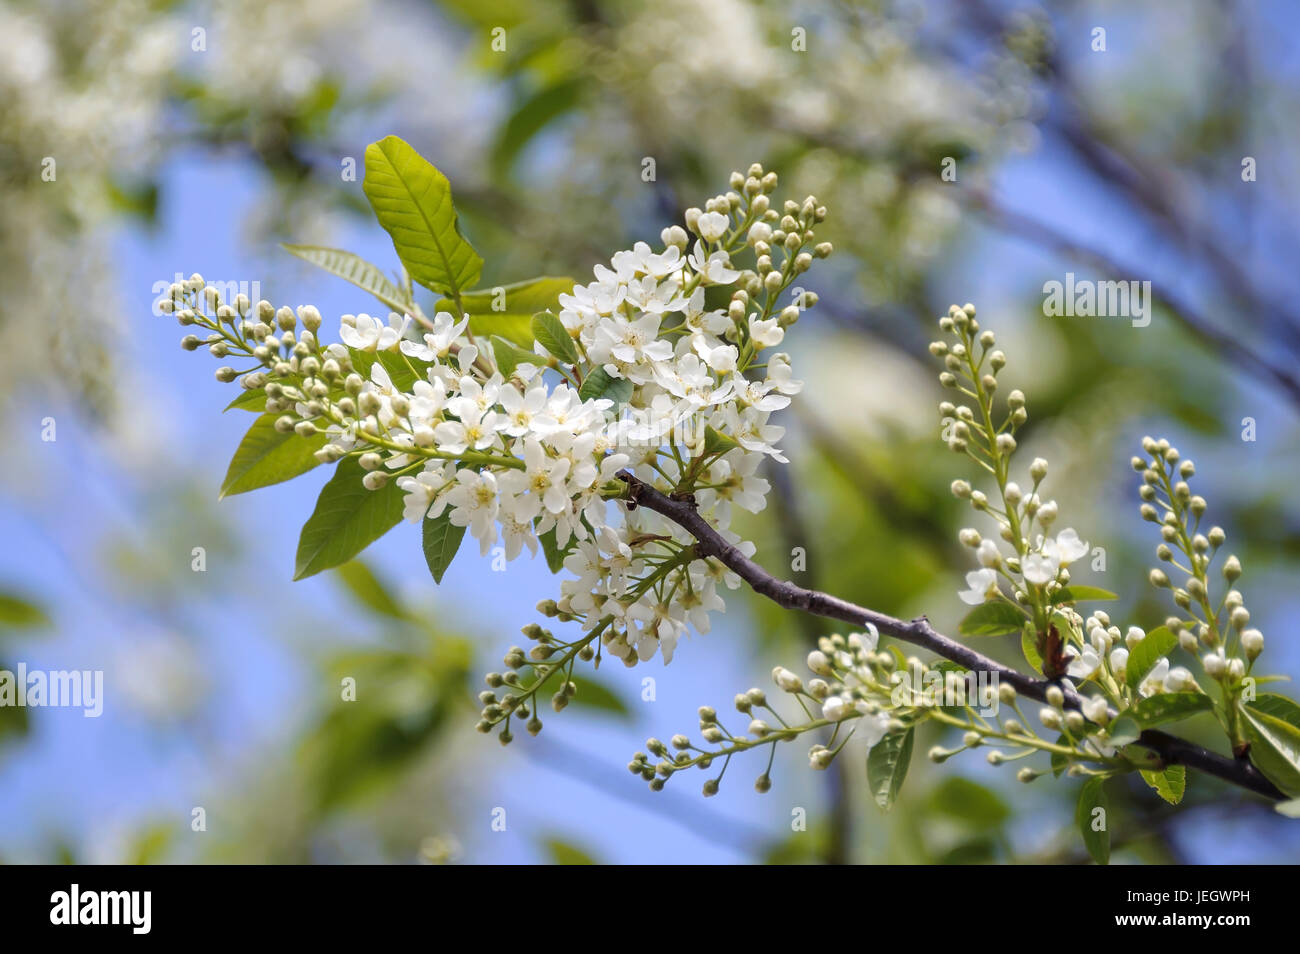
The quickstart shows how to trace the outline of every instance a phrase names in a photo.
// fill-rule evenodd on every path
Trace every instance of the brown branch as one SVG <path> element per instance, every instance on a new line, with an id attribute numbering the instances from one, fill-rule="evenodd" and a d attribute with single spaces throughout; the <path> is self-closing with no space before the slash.
<path id="1" fill-rule="evenodd" d="M 705 520 L 691 502 L 671 498 L 625 471 L 617 476 L 628 484 L 627 500 L 629 507 L 640 506 L 662 515 L 682 527 L 696 539 L 695 552 L 702 558 L 716 558 L 745 581 L 754 591 L 784 607 L 860 626 L 872 625 L 883 634 L 925 649 L 970 669 L 996 673 L 999 680 L 1013 686 L 1019 694 L 1044 702 L 1048 688 L 1056 684 L 1021 673 L 937 632 L 923 615 L 906 622 L 829 594 L 778 579 L 725 540 L 717 530 Z M 1143 730 L 1136 743 L 1156 754 L 1166 764 L 1181 764 L 1276 801 L 1287 798 L 1245 758 L 1230 759 L 1160 730 Z M 1082 701 L 1076 691 L 1063 687 L 1067 707 L 1079 709 Z"/>

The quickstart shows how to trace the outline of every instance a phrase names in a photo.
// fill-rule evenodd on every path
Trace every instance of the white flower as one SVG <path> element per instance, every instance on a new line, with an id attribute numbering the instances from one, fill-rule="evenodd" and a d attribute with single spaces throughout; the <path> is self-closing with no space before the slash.
<path id="1" fill-rule="evenodd" d="M 667 247 L 663 253 L 655 253 L 645 241 L 638 241 L 631 250 L 620 251 L 613 256 L 611 262 L 616 273 L 628 280 L 637 277 L 649 276 L 657 280 L 665 278 L 680 272 L 685 263 L 679 248 L 672 246 Z"/>
<path id="2" fill-rule="evenodd" d="M 1068 645 L 1065 650 L 1065 655 L 1071 660 L 1068 666 L 1067 673 L 1071 678 L 1082 681 L 1088 678 L 1097 671 L 1101 663 L 1101 659 L 1097 652 L 1090 646 L 1084 647 L 1082 651 L 1073 645 Z"/>
<path id="3" fill-rule="evenodd" d="M 780 439 L 786 431 L 783 427 L 767 424 L 768 413 L 758 411 L 753 408 L 747 408 L 742 412 L 738 412 L 731 404 L 724 408 L 723 428 L 714 423 L 715 429 L 727 431 L 744 449 L 769 455 L 778 461 L 784 463 L 788 462 L 780 450 L 773 447 L 772 442 Z"/>
<path id="4" fill-rule="evenodd" d="M 751 316 L 749 320 L 750 338 L 759 349 L 777 346 L 784 340 L 785 330 L 781 327 L 777 318 L 760 320 L 755 316 Z"/>
<path id="5" fill-rule="evenodd" d="M 689 259 L 689 264 L 701 277 L 705 284 L 730 284 L 740 277 L 740 271 L 730 267 L 730 259 L 725 251 L 719 250 L 705 257 L 705 250 L 702 243 L 697 243 Z"/>
<path id="6" fill-rule="evenodd" d="M 440 463 L 434 469 L 425 471 L 415 476 L 406 476 L 398 478 L 397 483 L 400 489 L 405 493 L 403 517 L 408 521 L 417 523 L 424 519 L 437 493 L 444 486 L 445 482 Z"/>
<path id="7" fill-rule="evenodd" d="M 486 451 L 498 442 L 497 427 L 505 420 L 504 416 L 493 412 L 484 414 L 472 405 L 462 406 L 462 419 L 458 421 L 442 421 L 432 431 L 439 450 L 445 453 L 459 455 L 469 450 Z"/>
<path id="8" fill-rule="evenodd" d="M 1085 717 L 1094 723 L 1103 724 L 1108 714 L 1108 704 L 1106 698 L 1099 696 L 1094 696 L 1082 702 L 1081 709 Z"/>
<path id="9" fill-rule="evenodd" d="M 343 343 L 356 350 L 374 353 L 378 351 L 392 350 L 403 337 L 411 318 L 390 314 L 387 325 L 380 319 L 363 313 L 356 316 L 344 315 L 341 322 L 339 335 Z"/>
<path id="10" fill-rule="evenodd" d="M 455 526 L 468 527 L 472 535 L 480 541 L 481 555 L 486 555 L 497 538 L 496 519 L 500 504 L 496 477 L 489 471 L 478 473 L 463 468 L 456 475 L 457 484 L 447 493 L 447 503 L 453 508 L 449 517 L 450 522 Z"/>
<path id="11" fill-rule="evenodd" d="M 720 309 L 705 311 L 705 290 L 701 287 L 694 292 L 688 301 L 684 312 L 686 328 L 693 334 L 721 335 L 733 326 L 725 310 Z"/>
<path id="12" fill-rule="evenodd" d="M 1026 581 L 1035 584 L 1042 585 L 1055 580 L 1061 568 L 1089 553 L 1087 543 L 1080 540 L 1074 529 L 1064 529 L 1054 538 L 1038 538 L 1036 551 L 1026 555 L 1022 562 L 1022 574 Z"/>
<path id="13" fill-rule="evenodd" d="M 968 572 L 966 576 L 967 590 L 957 593 L 962 600 L 969 605 L 978 605 L 984 602 L 997 587 L 997 575 L 993 569 L 984 568 L 979 570 Z"/>
<path id="14" fill-rule="evenodd" d="M 1087 555 L 1089 551 L 1088 543 L 1080 539 L 1076 531 L 1070 527 L 1058 533 L 1054 542 L 1057 558 L 1063 567 Z"/>
<path id="15" fill-rule="evenodd" d="M 542 412 L 548 397 L 548 388 L 543 384 L 539 384 L 522 393 L 514 386 L 503 387 L 499 394 L 499 401 L 504 411 L 506 422 L 502 429 L 503 433 L 516 437 L 522 436 L 528 433 L 533 425 L 534 418 Z"/>
<path id="16" fill-rule="evenodd" d="M 570 460 L 564 457 L 553 459 L 548 457 L 541 443 L 535 438 L 530 437 L 524 441 L 525 470 L 523 474 L 525 488 L 538 499 L 543 507 L 552 514 L 560 513 L 567 508 L 569 501 L 565 480 L 572 465 Z"/>
<path id="17" fill-rule="evenodd" d="M 992 539 L 983 538 L 976 550 L 976 557 L 982 567 L 991 568 L 997 567 L 1002 562 L 1002 556 L 997 545 Z"/>
<path id="18" fill-rule="evenodd" d="M 540 505 L 536 497 L 520 495 L 503 500 L 498 512 L 507 562 L 514 560 L 526 545 L 532 554 L 536 555 L 538 543 L 534 529 L 533 522 L 539 511 Z"/>
<path id="19" fill-rule="evenodd" d="M 736 371 L 739 353 L 737 348 L 733 345 L 719 343 L 712 346 L 705 336 L 696 336 L 692 343 L 697 353 L 713 371 L 722 372 Z"/>
<path id="20" fill-rule="evenodd" d="M 802 390 L 804 382 L 792 379 L 792 371 L 788 354 L 782 353 L 777 353 L 768 358 L 767 382 L 771 384 L 774 390 L 786 395 L 796 395 Z"/>
<path id="21" fill-rule="evenodd" d="M 890 718 L 886 712 L 879 711 L 873 714 L 868 712 L 859 719 L 856 729 L 855 736 L 863 739 L 869 749 L 882 740 L 889 730 Z M 860 707 L 866 704 L 859 702 Z"/>
<path id="22" fill-rule="evenodd" d="M 422 343 L 409 340 L 401 340 L 400 349 L 402 353 L 420 360 L 431 362 L 445 359 L 450 352 L 451 345 L 464 331 L 468 324 L 468 318 L 464 318 L 458 324 L 449 312 L 438 312 L 433 319 L 433 331 L 424 334 Z"/>
<path id="23" fill-rule="evenodd" d="M 1028 553 L 1022 561 L 1022 574 L 1025 580 L 1031 583 L 1042 585 L 1055 579 L 1059 570 L 1057 562 L 1049 556 L 1039 553 Z"/>
<path id="24" fill-rule="evenodd" d="M 651 373 L 650 366 L 657 362 L 665 361 L 672 357 L 672 344 L 658 338 L 661 317 L 654 314 L 647 314 L 633 320 L 620 316 L 600 319 L 593 340 L 588 350 L 591 361 L 604 365 L 614 365 L 620 373 L 625 373 L 627 366 L 643 365 L 647 368 L 638 377 L 646 381 Z M 626 375 L 636 381 L 638 376 Z"/>
<path id="25" fill-rule="evenodd" d="M 1161 657 L 1140 684 L 1139 689 L 1141 695 L 1147 697 L 1167 691 L 1173 691 L 1169 685 L 1169 680 L 1172 675 L 1169 659 Z"/>
<path id="26" fill-rule="evenodd" d="M 719 240 L 725 235 L 730 223 L 729 219 L 726 215 L 716 212 L 706 212 L 699 216 L 697 226 L 699 233 L 704 240 L 710 242 L 715 242 Z"/>

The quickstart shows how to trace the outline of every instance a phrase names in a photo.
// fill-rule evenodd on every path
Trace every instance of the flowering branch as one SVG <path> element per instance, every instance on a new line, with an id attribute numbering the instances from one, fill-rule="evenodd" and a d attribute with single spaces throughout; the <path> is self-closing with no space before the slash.
<path id="1" fill-rule="evenodd" d="M 1071 569 L 1090 549 L 1072 527 L 1053 532 L 1059 505 L 1040 496 L 1049 464 L 1035 457 L 1024 485 L 1012 479 L 1018 432 L 1029 416 L 1023 391 L 998 392 L 1007 357 L 967 304 L 939 318 L 943 339 L 930 344 L 952 399 L 939 403 L 943 441 L 973 466 L 981 487 L 959 478 L 950 486 L 995 532 L 959 531 L 981 567 L 965 574 L 963 638 L 1018 634 L 1030 676 L 936 632 L 924 616 L 906 622 L 773 576 L 751 559 L 757 547 L 731 531 L 733 509 L 760 512 L 773 485 L 758 473 L 766 459 L 785 464 L 781 428 L 768 420 L 804 388 L 778 344 L 818 297 L 795 282 L 833 248 L 815 235 L 828 211 L 812 196 L 775 205 L 776 175 L 756 164 L 660 235 L 662 251 L 643 241 L 613 256 L 587 285 L 550 277 L 475 291 L 484 262 L 459 232 L 446 178 L 400 139 L 389 137 L 368 147 L 365 192 L 404 265 L 398 287 L 376 267 L 343 251 L 296 245 L 289 250 L 371 292 L 392 311 L 388 319 L 345 314 L 335 345 L 319 340 L 322 316 L 312 305 L 293 310 L 238 295 L 230 303 L 199 275 L 173 285 L 157 308 L 196 330 L 181 342 L 244 366 L 219 368 L 218 381 L 240 381 L 246 392 L 230 404 L 259 414 L 237 451 L 221 491 L 235 494 L 292 478 L 320 463 L 337 465 L 300 537 L 295 579 L 343 564 L 402 519 L 419 524 L 428 571 L 438 583 L 468 533 L 499 567 L 539 548 L 560 580 L 558 597 L 537 604 L 542 616 L 579 628 L 568 636 L 529 622 L 521 631 L 534 645 L 508 649 L 501 672 L 487 672 L 478 729 L 511 743 L 513 724 L 536 736 L 545 697 L 558 713 L 579 690 L 576 667 L 612 657 L 631 667 L 660 655 L 666 665 L 686 632 L 708 633 L 712 614 L 726 609 L 720 590 L 748 586 L 784 607 L 865 627 L 866 631 L 819 637 L 808 659 L 809 682 L 779 666 L 772 679 L 801 712 L 788 722 L 757 687 L 735 697 L 735 708 L 750 720 L 741 736 L 728 731 L 711 705 L 699 708 L 702 748 L 684 734 L 649 741 L 627 766 L 658 791 L 679 771 L 722 764 L 703 792 L 715 794 L 732 756 L 768 746 L 768 763 L 755 788 L 767 792 L 777 743 L 813 734 L 810 767 L 826 770 L 854 736 L 867 745 L 871 796 L 887 809 L 904 783 L 917 725 L 929 721 L 961 731 L 961 746 L 929 750 L 934 762 L 983 746 L 992 765 L 1046 755 L 1051 767 L 1020 767 L 1024 783 L 1050 773 L 1085 778 L 1075 815 L 1092 858 L 1108 860 L 1103 781 L 1136 770 L 1165 801 L 1179 802 L 1189 766 L 1275 801 L 1300 795 L 1300 703 L 1255 687 L 1280 677 L 1254 674 L 1265 641 L 1235 586 L 1243 567 L 1230 553 L 1219 564 L 1226 591 L 1208 573 L 1227 539 L 1221 526 L 1201 527 L 1208 505 L 1189 485 L 1196 468 L 1166 441 L 1147 438 L 1132 467 L 1142 476 L 1140 514 L 1161 532 L 1151 585 L 1170 590 L 1177 612 L 1154 629 L 1120 628 L 1104 610 L 1081 613 L 1076 604 L 1117 599 L 1113 592 L 1072 582 Z M 1237 759 L 1230 760 L 1155 728 L 1210 712 L 1219 720 Z M 878 643 L 882 633 L 942 656 L 930 664 Z M 413 299 L 412 281 L 438 294 L 431 320 Z M 1206 683 L 1168 657 L 1177 649 L 1198 660 Z M 1034 726 L 1019 706 L 1021 697 L 1045 703 Z"/>
<path id="2" fill-rule="evenodd" d="M 696 554 L 703 558 L 716 558 L 745 581 L 757 593 L 785 608 L 837 620 L 856 626 L 873 626 L 882 634 L 925 649 L 973 671 L 996 673 L 999 679 L 1034 700 L 1047 703 L 1049 688 L 1062 691 L 1067 708 L 1079 710 L 1083 701 L 1074 689 L 1059 687 L 1051 680 L 1038 680 L 990 658 L 936 631 L 925 616 L 906 621 L 776 577 L 728 542 L 700 515 L 690 500 L 671 498 L 625 471 L 617 476 L 628 484 L 626 498 L 630 507 L 644 507 L 672 520 L 697 539 Z M 1165 765 L 1185 765 L 1275 801 L 1287 798 L 1246 759 L 1230 759 L 1160 730 L 1148 729 L 1140 734 L 1135 743 L 1155 753 Z"/>

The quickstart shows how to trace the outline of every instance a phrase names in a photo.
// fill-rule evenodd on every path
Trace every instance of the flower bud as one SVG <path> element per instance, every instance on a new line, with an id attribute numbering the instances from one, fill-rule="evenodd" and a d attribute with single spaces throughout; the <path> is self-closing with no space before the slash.
<path id="1" fill-rule="evenodd" d="M 802 688 L 802 682 L 798 676 L 789 670 L 779 666 L 774 668 L 772 673 L 774 681 L 778 687 L 787 692 L 799 692 Z"/>
<path id="2" fill-rule="evenodd" d="M 829 676 L 833 674 L 828 657 L 821 650 L 814 650 L 808 654 L 806 661 L 807 666 L 810 671 L 818 675 Z"/>

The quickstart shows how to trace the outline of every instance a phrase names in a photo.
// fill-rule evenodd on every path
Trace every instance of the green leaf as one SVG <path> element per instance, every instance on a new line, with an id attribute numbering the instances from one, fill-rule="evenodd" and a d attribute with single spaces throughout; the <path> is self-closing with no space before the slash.
<path id="1" fill-rule="evenodd" d="M 625 718 L 631 716 L 631 711 L 621 697 L 611 688 L 588 675 L 573 678 L 578 690 L 569 700 L 570 705 L 595 710 Z"/>
<path id="2" fill-rule="evenodd" d="M 961 776 L 946 777 L 931 794 L 931 807 L 938 812 L 968 822 L 981 828 L 997 827 L 1010 817 L 1010 809 L 999 795 L 984 786 Z"/>
<path id="3" fill-rule="evenodd" d="M 223 410 L 238 409 L 245 410 L 259 414 L 265 413 L 267 397 L 264 389 L 260 388 L 243 389 Z"/>
<path id="4" fill-rule="evenodd" d="M 598 863 L 591 855 L 582 849 L 570 843 L 557 838 L 548 838 L 543 843 L 552 864 L 561 865 L 594 865 Z"/>
<path id="5" fill-rule="evenodd" d="M 370 379 L 373 366 L 377 362 L 384 368 L 395 387 L 403 391 L 410 391 L 417 380 L 425 380 L 429 364 L 401 353 L 392 351 L 370 352 L 348 349 L 354 370 L 364 378 Z"/>
<path id="6" fill-rule="evenodd" d="M 1085 782 L 1081 790 L 1076 808 L 1076 821 L 1089 854 L 1098 865 L 1105 865 L 1109 864 L 1110 846 L 1108 808 L 1108 800 L 1103 787 L 1103 778 L 1094 777 Z M 1099 808 L 1103 814 L 1095 817 L 1093 812 Z M 1100 830 L 1096 830 L 1094 826 L 1100 826 Z"/>
<path id="7" fill-rule="evenodd" d="M 342 677 L 354 678 L 357 691 L 355 701 L 336 700 L 315 728 L 307 734 L 299 752 L 302 773 L 313 803 L 306 807 L 315 812 L 327 811 L 349 801 L 390 789 L 394 783 L 463 712 L 463 698 L 471 652 L 467 642 L 442 631 L 429 648 L 419 653 L 378 649 L 354 650 L 333 656 L 329 669 L 330 682 L 337 687 Z"/>
<path id="8" fill-rule="evenodd" d="M 1125 679 L 1130 689 L 1136 690 L 1160 659 L 1168 655 L 1178 644 L 1178 639 L 1166 626 L 1160 626 L 1148 632 L 1143 640 L 1130 650 L 1127 662 Z"/>
<path id="9" fill-rule="evenodd" d="M 635 387 L 631 381 L 625 378 L 617 378 L 611 375 L 602 367 L 595 367 L 588 373 L 579 390 L 579 397 L 583 400 L 605 398 L 614 401 L 615 410 L 630 399 Z"/>
<path id="10" fill-rule="evenodd" d="M 1300 705 L 1288 697 L 1273 693 L 1266 693 L 1259 696 L 1254 700 L 1245 704 L 1248 709 L 1281 720 L 1300 730 Z"/>
<path id="11" fill-rule="evenodd" d="M 279 432 L 274 425 L 280 414 L 267 412 L 256 419 L 242 440 L 231 461 L 220 490 L 221 498 L 286 481 L 310 470 L 320 463 L 314 453 L 327 443 L 326 434 L 318 433 L 304 438 L 291 430 L 286 433 Z"/>
<path id="12" fill-rule="evenodd" d="M 1023 611 L 1011 604 L 999 601 L 991 601 L 979 605 L 969 612 L 959 625 L 959 633 L 968 636 L 996 636 L 1019 631 L 1023 627 L 1026 617 Z"/>
<path id="13" fill-rule="evenodd" d="M 537 312 L 557 309 L 559 295 L 571 293 L 576 283 L 570 277 L 542 276 L 526 281 L 463 293 L 461 303 L 465 314 L 469 316 L 469 330 L 479 336 L 497 335 L 530 352 L 533 346 L 532 318 Z M 436 303 L 436 310 L 455 312 L 455 303 L 445 298 Z"/>
<path id="14" fill-rule="evenodd" d="M 563 567 L 564 560 L 575 547 L 577 542 L 576 538 L 571 536 L 568 543 L 564 548 L 560 548 L 556 541 L 556 532 L 554 528 L 537 536 L 542 546 L 548 567 L 552 573 L 558 573 Z"/>
<path id="15" fill-rule="evenodd" d="M 582 79 L 563 79 L 523 99 L 502 126 L 492 150 L 491 162 L 495 175 L 500 176 L 508 172 L 521 151 L 546 125 L 559 116 L 571 111 L 578 105 L 584 86 Z"/>
<path id="16" fill-rule="evenodd" d="M 346 251 L 319 246 L 282 244 L 282 248 L 294 255 L 319 267 L 349 282 L 372 295 L 391 310 L 401 314 L 409 313 L 414 308 L 410 298 L 377 267 L 354 254 Z"/>
<path id="17" fill-rule="evenodd" d="M 1073 603 L 1081 601 L 1107 601 L 1119 599 L 1116 594 L 1098 587 L 1074 585 L 1069 585 L 1058 590 L 1050 597 L 1053 604 Z"/>
<path id="18" fill-rule="evenodd" d="M 906 730 L 888 734 L 870 749 L 867 762 L 867 772 L 870 789 L 877 804 L 886 812 L 891 808 L 900 790 L 907 773 L 913 748 L 914 728 L 909 726 Z"/>
<path id="19" fill-rule="evenodd" d="M 1141 770 L 1140 774 L 1147 784 L 1159 794 L 1163 799 L 1171 804 L 1179 804 L 1184 796 L 1186 784 L 1186 771 L 1183 765 L 1170 765 L 1161 771 Z"/>
<path id="20" fill-rule="evenodd" d="M 1277 812 L 1287 817 L 1294 818 L 1300 818 L 1300 797 L 1279 803 L 1274 806 Z"/>
<path id="21" fill-rule="evenodd" d="M 435 583 L 439 583 L 456 555 L 466 531 L 466 527 L 453 525 L 450 521 L 451 508 L 447 507 L 438 518 L 425 517 L 423 521 L 422 544 L 425 559 Z"/>
<path id="22" fill-rule="evenodd" d="M 1247 709 L 1243 711 L 1243 727 L 1250 744 L 1249 758 L 1263 774 L 1288 796 L 1300 796 L 1300 729 L 1281 719 L 1271 715 Z"/>
<path id="23" fill-rule="evenodd" d="M 37 605 L 12 593 L 0 592 L 0 627 L 15 628 L 32 628 L 48 626 L 51 622 L 46 612 Z"/>
<path id="24" fill-rule="evenodd" d="M 557 316 L 549 311 L 540 311 L 533 316 L 531 325 L 534 338 L 543 345 L 547 352 L 569 366 L 579 364 L 580 358 L 572 337 Z"/>
<path id="25" fill-rule="evenodd" d="M 406 620 L 410 619 L 410 614 L 404 609 L 396 598 L 378 578 L 367 564 L 359 560 L 354 560 L 343 564 L 337 570 L 337 576 L 349 593 L 362 605 L 378 613 L 395 619 Z"/>
<path id="26" fill-rule="evenodd" d="M 448 181 L 444 175 L 399 137 L 389 136 L 366 147 L 363 189 L 380 223 L 391 236 L 398 255 L 413 279 L 437 293 L 454 297 L 475 284 L 481 275 L 483 260 L 461 235 Z"/>
<path id="27" fill-rule="evenodd" d="M 1137 740 L 1141 732 L 1141 728 L 1136 720 L 1126 715 L 1122 715 L 1108 726 L 1107 736 L 1110 744 L 1116 747 L 1127 745 Z"/>
<path id="28" fill-rule="evenodd" d="M 529 363 L 539 367 L 546 366 L 547 360 L 532 352 L 517 347 L 509 341 L 494 334 L 491 339 L 495 361 L 504 378 L 509 379 L 520 364 Z"/>
<path id="29" fill-rule="evenodd" d="M 706 457 L 724 454 L 740 446 L 738 442 L 730 436 L 720 433 L 710 426 L 705 427 L 704 453 Z"/>
<path id="30" fill-rule="evenodd" d="M 302 579 L 351 560 L 371 543 L 401 521 L 404 495 L 394 480 L 379 490 L 370 492 L 361 484 L 365 472 L 353 458 L 345 458 L 338 464 L 335 474 L 322 490 L 312 514 L 302 529 L 297 550 L 294 580 Z"/>
<path id="31" fill-rule="evenodd" d="M 1035 631 L 1031 623 L 1026 622 L 1021 629 L 1021 648 L 1026 661 L 1035 672 L 1042 674 L 1042 659 L 1037 647 Z"/>
<path id="32" fill-rule="evenodd" d="M 1214 704 L 1208 695 L 1195 692 L 1179 692 L 1177 693 L 1164 693 L 1140 700 L 1125 712 L 1145 728 L 1179 720 L 1210 710 Z"/>

